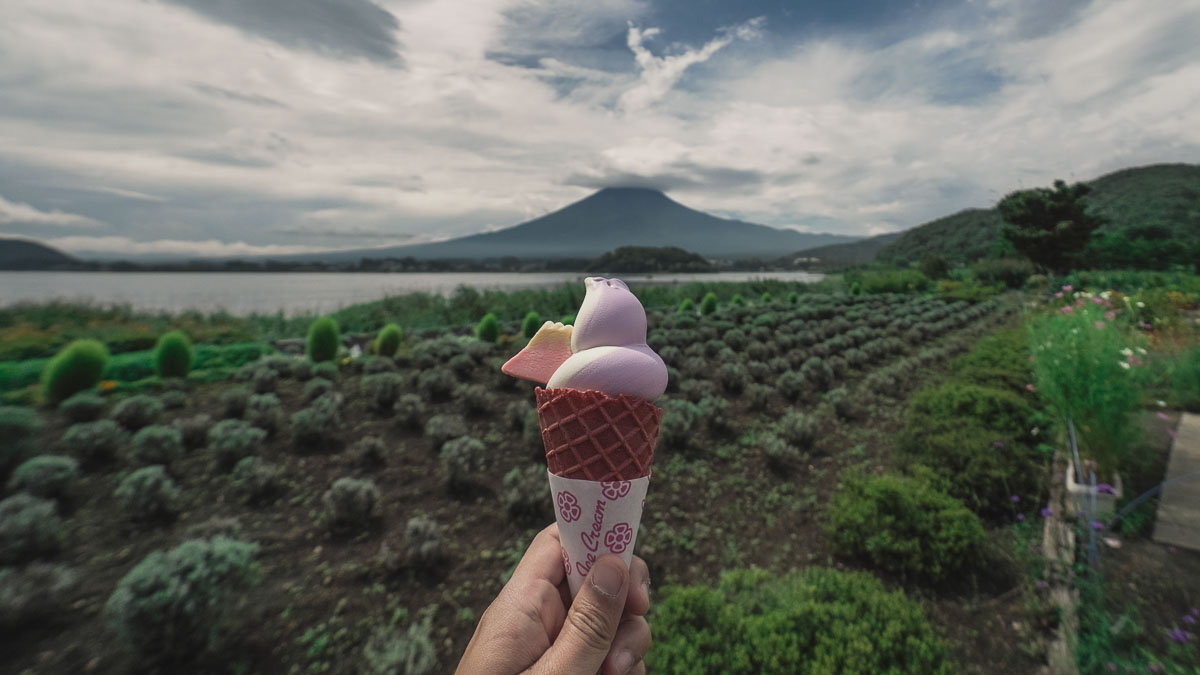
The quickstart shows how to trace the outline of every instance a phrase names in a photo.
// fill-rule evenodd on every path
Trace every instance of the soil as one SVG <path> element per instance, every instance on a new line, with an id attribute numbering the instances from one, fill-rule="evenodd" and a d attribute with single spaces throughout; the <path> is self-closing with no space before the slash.
<path id="1" fill-rule="evenodd" d="M 466 418 L 472 435 L 487 441 L 493 461 L 481 480 L 484 487 L 465 500 L 448 494 L 431 440 L 371 411 L 358 393 L 360 377 L 344 366 L 335 387 L 345 395 L 343 445 L 368 435 L 382 437 L 390 451 L 383 468 L 358 467 L 348 452 L 298 455 L 286 428 L 257 454 L 282 468 L 286 487 L 274 501 L 250 505 L 240 501 L 228 475 L 217 472 L 206 450 L 193 451 L 169 468 L 183 492 L 183 511 L 173 523 L 143 528 L 126 521 L 111 494 L 132 466 L 125 460 L 82 477 L 66 516 L 68 547 L 52 560 L 78 569 L 81 582 L 66 611 L 47 624 L 30 625 L 0 635 L 0 660 L 6 673 L 122 673 L 134 670 L 104 624 L 103 606 L 120 578 L 152 551 L 168 549 L 187 539 L 223 532 L 258 544 L 264 580 L 243 599 L 244 629 L 220 656 L 220 664 L 193 664 L 170 672 L 359 673 L 363 646 L 376 628 L 396 620 L 401 627 L 422 615 L 431 615 L 441 672 L 452 672 L 478 620 L 536 531 L 554 518 L 549 512 L 540 522 L 513 522 L 497 504 L 502 477 L 512 467 L 536 462 L 542 451 L 505 423 L 503 413 L 511 402 L 533 403 L 532 385 L 507 381 L 482 364 L 460 381 L 486 383 L 495 391 L 487 413 Z M 784 474 L 771 469 L 754 438 L 788 407 L 780 400 L 763 412 L 736 397 L 729 398 L 733 428 L 723 435 L 700 437 L 701 454 L 659 453 L 636 552 L 649 563 L 655 586 L 713 582 L 723 569 L 753 565 L 780 572 L 815 564 L 857 568 L 856 562 L 832 557 L 820 522 L 841 470 L 854 464 L 886 465 L 911 392 L 943 375 L 945 367 L 926 369 L 901 391 L 888 392 L 853 421 L 826 420 L 807 462 Z M 953 588 L 905 587 L 928 606 L 933 623 L 953 643 L 953 655 L 963 673 L 1031 673 L 1045 663 L 1040 641 L 1046 628 L 1028 606 L 1021 575 L 998 553 L 999 564 L 985 576 L 964 580 Z M 381 519 L 376 526 L 356 536 L 335 535 L 318 524 L 322 494 L 343 475 L 372 479 L 382 489 Z M 378 561 L 381 543 L 402 540 L 405 521 L 418 514 L 429 515 L 444 527 L 447 562 L 437 579 L 389 569 Z M 164 412 L 159 424 L 202 413 L 220 419 L 219 397 L 229 383 L 189 384 L 187 407 Z M 288 415 L 304 407 L 303 382 L 282 378 L 275 389 Z M 41 451 L 55 452 L 68 425 L 56 412 L 45 412 Z M 957 333 L 974 338 L 997 327 L 987 320 Z M 461 411 L 459 402 L 431 403 L 428 415 Z M 1150 562 L 1170 566 L 1187 557 L 1158 551 Z M 1112 564 L 1118 569 L 1137 546 L 1117 551 Z M 1002 528 L 991 534 L 1002 550 L 1008 533 Z M 497 347 L 494 357 L 508 357 L 516 348 Z M 1182 578 L 1185 567 L 1163 567 L 1176 572 L 1167 578 Z M 852 373 L 846 383 L 852 387 L 863 375 Z M 1190 578 L 1200 579 L 1193 560 Z"/>

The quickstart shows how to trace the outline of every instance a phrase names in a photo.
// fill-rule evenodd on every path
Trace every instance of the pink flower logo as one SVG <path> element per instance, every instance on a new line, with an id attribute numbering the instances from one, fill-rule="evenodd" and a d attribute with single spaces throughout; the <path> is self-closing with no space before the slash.
<path id="1" fill-rule="evenodd" d="M 573 522 L 579 519 L 581 515 L 581 509 L 577 502 L 577 498 L 570 492 L 565 490 L 558 493 L 556 500 L 559 508 L 559 512 L 564 522 Z"/>
<path id="2" fill-rule="evenodd" d="M 603 496 L 610 500 L 614 500 L 619 499 L 625 496 L 629 493 L 631 485 L 630 481 L 623 480 L 612 482 L 602 482 L 602 492 Z"/>
<path id="3" fill-rule="evenodd" d="M 571 572 L 571 568 L 569 556 L 568 552 L 566 551 L 565 547 L 561 547 L 561 555 L 567 576 L 570 576 Z"/>
<path id="4" fill-rule="evenodd" d="M 631 527 L 628 523 L 622 522 L 613 526 L 605 535 L 604 541 L 605 545 L 612 553 L 619 554 L 625 551 L 631 542 L 633 535 L 633 531 Z"/>

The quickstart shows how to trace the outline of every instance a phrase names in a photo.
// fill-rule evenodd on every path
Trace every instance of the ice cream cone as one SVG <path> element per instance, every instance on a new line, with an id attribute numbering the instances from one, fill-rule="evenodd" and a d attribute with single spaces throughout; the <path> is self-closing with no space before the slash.
<path id="1" fill-rule="evenodd" d="M 663 411 L 643 398 L 625 395 L 611 397 L 596 391 L 537 388 L 535 392 L 543 439 L 546 448 L 549 480 L 556 512 L 566 576 L 574 597 L 595 560 L 609 553 L 621 556 L 626 564 L 630 563 L 648 488 L 651 464 Z"/>

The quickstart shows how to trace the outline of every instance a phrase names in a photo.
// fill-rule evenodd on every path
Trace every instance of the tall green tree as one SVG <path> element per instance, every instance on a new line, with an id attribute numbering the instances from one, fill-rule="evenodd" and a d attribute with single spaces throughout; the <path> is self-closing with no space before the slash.
<path id="1" fill-rule="evenodd" d="M 1013 192 L 1005 196 L 996 206 L 1004 222 L 1000 233 L 1011 242 L 1015 249 L 1049 274 L 1061 274 L 1070 270 L 1087 244 L 1091 235 L 1104 221 L 1099 217 L 1087 212 L 1086 196 L 1091 190 L 1086 184 L 1079 183 L 1069 186 L 1062 180 L 1055 180 L 1054 189 L 1038 188 Z"/>

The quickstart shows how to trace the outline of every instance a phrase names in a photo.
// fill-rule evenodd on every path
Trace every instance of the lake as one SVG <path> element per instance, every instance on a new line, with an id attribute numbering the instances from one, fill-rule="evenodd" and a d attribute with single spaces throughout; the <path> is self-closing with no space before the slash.
<path id="1" fill-rule="evenodd" d="M 328 313 L 343 307 L 410 292 L 449 294 L 461 284 L 481 289 L 509 290 L 552 287 L 581 281 L 583 273 L 219 273 L 159 272 L 0 272 L 0 307 L 22 302 L 44 302 L 54 300 L 84 301 L 99 304 L 127 304 L 138 310 L 180 312 L 191 309 L 204 312 L 225 311 L 237 315 L 283 312 L 290 316 Z M 805 272 L 731 272 L 700 274 L 623 275 L 622 279 L 630 283 L 684 283 L 694 281 L 747 281 L 767 278 L 804 283 L 820 281 L 825 275 Z"/>

